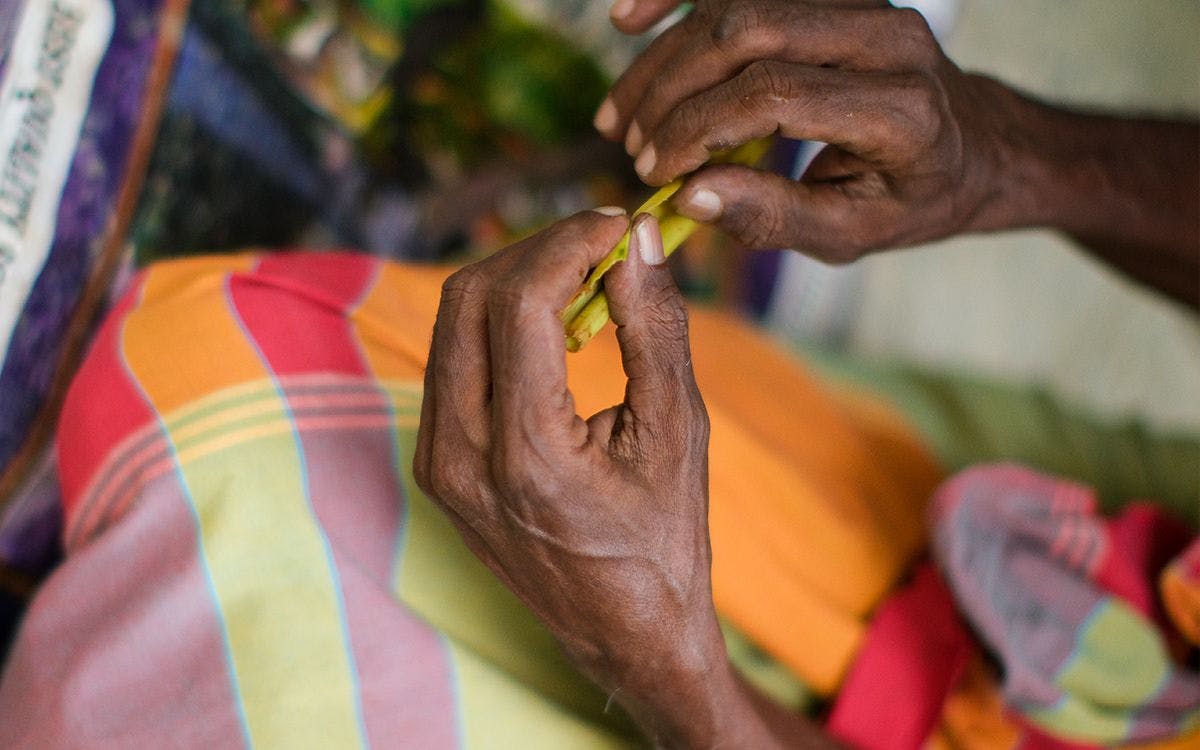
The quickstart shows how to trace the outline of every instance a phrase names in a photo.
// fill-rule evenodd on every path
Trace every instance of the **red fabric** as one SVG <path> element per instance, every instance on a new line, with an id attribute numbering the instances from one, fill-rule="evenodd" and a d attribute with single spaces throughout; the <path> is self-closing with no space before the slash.
<path id="1" fill-rule="evenodd" d="M 932 564 L 924 563 L 918 567 L 911 582 L 886 601 L 873 620 L 865 642 L 841 689 L 826 728 L 838 739 L 862 749 L 898 750 L 921 747 L 937 724 L 946 697 L 959 680 L 975 648 L 973 638 L 957 612 L 953 596 Z"/>
<path id="2" fill-rule="evenodd" d="M 1105 590 L 1123 599 L 1142 614 L 1156 623 L 1162 632 L 1169 633 L 1174 630 L 1161 605 L 1156 584 L 1163 568 L 1188 547 L 1193 537 L 1188 528 L 1165 515 L 1159 508 L 1145 503 L 1137 503 L 1129 506 L 1117 517 L 1107 522 L 1110 544 L 1094 573 L 1094 580 Z"/>
<path id="3" fill-rule="evenodd" d="M 60 477 L 64 507 L 68 518 L 74 513 L 76 503 L 86 488 L 85 484 L 117 442 L 133 432 L 138 426 L 153 422 L 156 417 L 143 396 L 125 377 L 126 367 L 120 355 L 121 321 L 138 300 L 145 275 L 139 275 L 131 285 L 132 291 L 123 297 L 97 333 L 90 352 L 67 394 L 63 411 L 63 415 L 78 413 L 83 403 L 96 418 L 85 425 L 78 424 L 66 417 L 60 420 L 57 437 Z M 104 398 L 97 401 L 94 393 L 103 388 Z"/>
<path id="4" fill-rule="evenodd" d="M 267 366 L 278 376 L 322 372 L 367 376 L 367 367 L 353 337 L 347 335 L 346 309 L 353 309 L 374 280 L 376 265 L 368 258 L 337 253 L 299 256 L 278 255 L 265 257 L 252 274 L 233 274 L 229 282 L 230 300 L 251 339 L 261 352 Z M 315 288 L 301 277 L 304 272 L 321 279 L 321 288 Z"/>

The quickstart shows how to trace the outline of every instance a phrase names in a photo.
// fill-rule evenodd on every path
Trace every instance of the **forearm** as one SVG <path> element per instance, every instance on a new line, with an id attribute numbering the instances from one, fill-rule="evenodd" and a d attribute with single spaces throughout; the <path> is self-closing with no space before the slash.
<path id="1" fill-rule="evenodd" d="M 798 749 L 839 747 L 806 717 L 775 704 L 741 679 L 727 659 L 725 648 L 714 618 L 711 629 L 705 628 L 706 634 L 684 648 L 671 648 L 667 655 L 657 659 L 637 655 L 634 649 L 622 649 L 624 654 L 634 654 L 627 667 L 614 670 L 614 676 L 600 678 L 603 684 L 626 709 L 641 727 L 656 748 L 787 748 Z"/>
<path id="2" fill-rule="evenodd" d="M 1019 96 L 991 80 L 979 79 L 981 89 L 994 100 L 1007 124 L 997 155 L 1001 166 L 996 198 L 976 219 L 975 230 L 1046 226 L 1066 233 L 1103 260 L 1135 279 L 1195 308 L 1200 306 L 1200 122 L 1125 118 L 1077 112 L 1052 107 Z"/>

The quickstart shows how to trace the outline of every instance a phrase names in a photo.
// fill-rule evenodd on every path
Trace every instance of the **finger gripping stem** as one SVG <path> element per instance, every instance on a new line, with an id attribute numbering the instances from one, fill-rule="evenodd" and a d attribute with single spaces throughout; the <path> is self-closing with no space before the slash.
<path id="1" fill-rule="evenodd" d="M 606 325 L 609 319 L 608 302 L 603 290 L 603 276 L 614 266 L 628 257 L 631 226 L 610 252 L 591 272 L 560 313 L 563 324 L 567 351 L 577 352 Z M 648 213 L 658 218 L 665 256 L 669 256 L 684 243 L 698 225 L 695 221 L 674 212 L 667 202 L 683 185 L 682 179 L 678 179 L 657 190 L 632 216 Z M 755 166 L 770 148 L 770 139 L 760 139 L 743 145 L 727 153 L 714 155 L 712 162 Z"/>

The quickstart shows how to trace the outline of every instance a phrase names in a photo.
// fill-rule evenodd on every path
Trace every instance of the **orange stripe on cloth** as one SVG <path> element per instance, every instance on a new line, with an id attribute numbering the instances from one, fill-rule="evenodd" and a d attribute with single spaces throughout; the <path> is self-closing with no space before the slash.
<path id="1" fill-rule="evenodd" d="M 422 380 L 432 334 L 432 323 L 436 315 L 442 282 L 454 269 L 442 266 L 430 266 L 382 264 L 376 281 L 355 310 L 352 320 L 353 328 L 370 371 L 380 381 Z M 409 321 L 426 321 L 427 325 L 412 327 Z"/>
<path id="2" fill-rule="evenodd" d="M 1164 607 L 1178 630 L 1192 645 L 1200 645 L 1200 537 L 1197 537 L 1181 555 L 1163 570 L 1160 579 L 1160 590 Z"/>
<path id="3" fill-rule="evenodd" d="M 129 317 L 121 344 L 126 361 L 136 368 L 136 378 L 149 395 L 158 414 L 165 415 L 203 396 L 237 385 L 268 378 L 269 374 L 236 320 L 229 314 L 223 289 L 229 274 L 251 270 L 257 258 L 253 255 L 207 256 L 155 266 L 144 282 L 138 313 Z M 220 361 L 221 368 L 182 367 L 183 362 Z M 181 372 L 204 372 L 206 377 L 202 382 L 181 376 Z M 139 330 L 145 324 L 153 328 Z"/>

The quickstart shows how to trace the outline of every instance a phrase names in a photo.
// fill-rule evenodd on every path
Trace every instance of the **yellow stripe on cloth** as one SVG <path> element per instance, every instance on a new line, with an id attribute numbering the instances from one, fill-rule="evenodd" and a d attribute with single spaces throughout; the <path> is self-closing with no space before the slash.
<path id="1" fill-rule="evenodd" d="M 597 748 L 632 747 L 633 727 L 617 712 L 604 713 L 608 698 L 567 662 L 553 638 L 522 604 L 469 552 L 448 520 L 422 493 L 411 476 L 425 362 L 442 282 L 452 269 L 430 266 L 388 265 L 382 266 L 373 286 L 352 314 L 350 322 L 365 362 L 394 409 L 396 464 L 404 483 L 404 519 L 395 562 L 394 589 L 398 598 L 443 634 L 455 677 L 456 706 L 463 748 Z"/>
<path id="2" fill-rule="evenodd" d="M 121 342 L 129 370 L 158 414 L 177 454 L 179 475 L 197 521 L 200 548 L 216 608 L 224 628 L 235 696 L 239 696 L 249 741 L 261 747 L 358 747 L 362 741 L 355 672 L 348 646 L 339 587 L 328 545 L 308 503 L 304 463 L 287 407 L 253 345 L 248 341 L 223 291 L 228 272 L 247 269 L 253 258 L 237 256 L 190 264 L 167 264 L 155 267 L 148 276 L 141 306 L 128 315 Z M 238 430 L 246 415 L 240 397 L 254 395 L 255 422 Z M 232 431 L 222 437 L 211 432 L 223 421 Z M 204 381 L 181 377 L 178 373 L 205 373 Z M 197 441 L 197 425 L 204 425 L 207 435 Z M 207 396 L 201 404 L 179 408 Z M 181 440 L 190 446 L 180 453 Z"/>
<path id="3" fill-rule="evenodd" d="M 471 651 L 449 641 L 460 711 L 460 730 L 462 747 L 468 750 L 507 748 L 523 750 L 595 750 L 632 748 L 636 744 L 608 733 L 576 717 L 538 695 Z"/>

